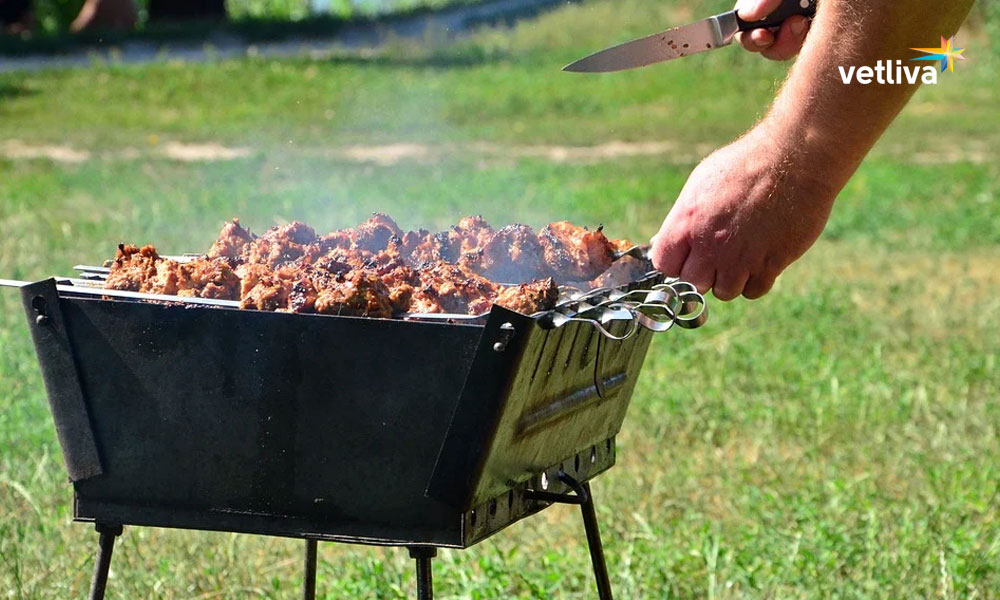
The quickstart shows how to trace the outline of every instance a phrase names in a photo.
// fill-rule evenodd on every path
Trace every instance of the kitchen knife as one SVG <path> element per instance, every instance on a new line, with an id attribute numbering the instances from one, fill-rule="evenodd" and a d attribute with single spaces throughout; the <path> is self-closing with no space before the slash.
<path id="1" fill-rule="evenodd" d="M 788 17 L 798 15 L 809 17 L 815 16 L 817 0 L 784 0 L 777 10 L 760 21 L 750 22 L 739 19 L 736 9 L 707 19 L 611 47 L 581 59 L 564 67 L 564 71 L 589 73 L 610 72 L 642 67 L 729 45 L 738 32 L 761 28 L 779 27 Z"/>

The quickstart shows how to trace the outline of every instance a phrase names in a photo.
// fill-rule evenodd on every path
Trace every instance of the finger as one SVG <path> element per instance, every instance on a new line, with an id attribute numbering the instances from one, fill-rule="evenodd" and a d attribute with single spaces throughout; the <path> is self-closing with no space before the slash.
<path id="1" fill-rule="evenodd" d="M 796 15 L 788 18 L 782 25 L 772 44 L 762 51 L 763 56 L 771 60 L 781 61 L 790 59 L 797 55 L 801 49 L 809 27 L 809 21 L 804 17 Z"/>
<path id="2" fill-rule="evenodd" d="M 773 33 L 767 29 L 759 28 L 747 32 L 738 34 L 738 39 L 745 49 L 752 52 L 761 52 L 769 48 L 775 42 L 775 37 Z"/>
<path id="3" fill-rule="evenodd" d="M 742 0 L 739 2 L 738 13 L 739 17 L 745 21 L 758 21 L 763 19 L 770 14 L 777 10 L 781 3 L 781 0 Z"/>
<path id="4" fill-rule="evenodd" d="M 722 301 L 728 302 L 738 297 L 743 291 L 750 277 L 749 272 L 737 271 L 729 271 L 716 272 L 715 282 L 713 288 L 713 293 L 716 298 Z"/>
<path id="5" fill-rule="evenodd" d="M 680 274 L 680 279 L 693 285 L 697 288 L 700 293 L 705 294 L 713 287 L 715 280 L 715 270 L 713 266 L 699 254 L 692 251 L 685 262 Z"/>
<path id="6" fill-rule="evenodd" d="M 673 235 L 669 233 L 659 233 L 651 241 L 651 247 L 650 254 L 654 267 L 659 271 L 670 277 L 678 277 L 690 251 L 690 246 L 684 237 Z"/>
<path id="7" fill-rule="evenodd" d="M 753 300 L 759 299 L 768 293 L 772 288 L 775 282 L 776 276 L 768 274 L 760 274 L 751 276 L 744 287 L 743 292 L 743 296 L 748 299 Z"/>

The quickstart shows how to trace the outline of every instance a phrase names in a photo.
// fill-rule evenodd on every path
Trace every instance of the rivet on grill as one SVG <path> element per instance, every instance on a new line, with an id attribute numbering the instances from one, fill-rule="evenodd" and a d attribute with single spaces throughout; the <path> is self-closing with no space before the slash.
<path id="1" fill-rule="evenodd" d="M 501 325 L 499 329 L 498 341 L 493 346 L 493 350 L 496 352 L 504 352 L 506 348 L 506 344 L 512 339 L 515 332 L 513 324 L 506 322 Z"/>
<path id="2" fill-rule="evenodd" d="M 46 325 L 50 319 L 46 314 L 47 302 L 45 298 L 39 295 L 34 297 L 31 302 L 31 305 L 37 314 L 34 322 L 38 325 Z"/>

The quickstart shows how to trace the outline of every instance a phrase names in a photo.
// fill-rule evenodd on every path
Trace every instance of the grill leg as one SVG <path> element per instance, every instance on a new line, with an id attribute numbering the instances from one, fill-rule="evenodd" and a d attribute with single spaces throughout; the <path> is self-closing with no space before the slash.
<path id="1" fill-rule="evenodd" d="M 432 547 L 409 547 L 410 558 L 414 558 L 416 562 L 417 580 L 417 596 L 418 600 L 433 600 L 432 564 L 431 559 L 436 556 L 437 550 Z"/>
<path id="2" fill-rule="evenodd" d="M 582 514 L 598 592 L 599 600 L 613 600 L 613 596 L 604 555 L 597 518 L 589 482 L 583 484 L 586 494 L 586 500 L 581 505 Z"/>
<path id="3" fill-rule="evenodd" d="M 122 525 L 112 525 L 97 523 L 95 528 L 99 534 L 99 547 L 96 559 L 93 579 L 89 595 L 89 600 L 104 600 L 109 570 L 116 537 L 122 534 L 123 530 Z"/>
<path id="4" fill-rule="evenodd" d="M 302 596 L 304 600 L 315 600 L 316 592 L 317 552 L 317 541 L 312 539 L 306 539 L 305 544 L 304 573 L 303 592 Z"/>

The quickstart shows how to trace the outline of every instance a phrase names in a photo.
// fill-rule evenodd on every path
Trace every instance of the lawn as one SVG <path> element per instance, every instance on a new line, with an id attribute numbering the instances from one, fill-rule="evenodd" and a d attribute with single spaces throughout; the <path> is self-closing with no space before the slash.
<path id="1" fill-rule="evenodd" d="M 823 238 L 762 301 L 711 302 L 711 320 L 700 331 L 674 331 L 654 343 L 619 442 L 619 465 L 594 483 L 613 582 L 618 598 L 1000 598 L 1000 364 L 1000 192 L 998 64 L 980 27 L 965 34 L 970 59 L 917 96 L 843 193 Z M 224 220 L 237 215 L 257 230 L 297 218 L 328 230 L 354 224 L 376 209 L 389 212 L 405 227 L 443 227 L 461 214 L 480 213 L 496 224 L 518 220 L 534 225 L 565 217 L 640 240 L 653 234 L 699 156 L 743 131 L 765 110 L 786 68 L 728 49 L 644 71 L 594 77 L 560 74 L 558 67 L 590 49 L 718 8 L 726 2 L 653 3 L 636 0 L 599 0 L 564 8 L 510 30 L 487 30 L 457 42 L 394 43 L 374 54 L 276 60 L 248 59 L 193 65 L 176 63 L 0 75 L 0 278 L 37 279 L 110 256 L 117 241 L 153 242 L 171 253 L 206 249 Z M 0 589 L 9 598 L 82 598 L 89 583 L 95 535 L 91 526 L 71 523 L 70 494 L 36 362 L 15 291 L 0 290 Z M 301 542 L 227 534 L 127 528 L 115 556 L 108 598 L 291 598 L 300 584 Z M 443 551 L 434 569 L 442 598 L 592 598 L 593 593 L 582 529 L 575 509 L 555 507 L 466 552 Z M 319 588 L 329 598 L 400 598 L 414 595 L 414 578 L 405 551 L 320 544 Z"/>

